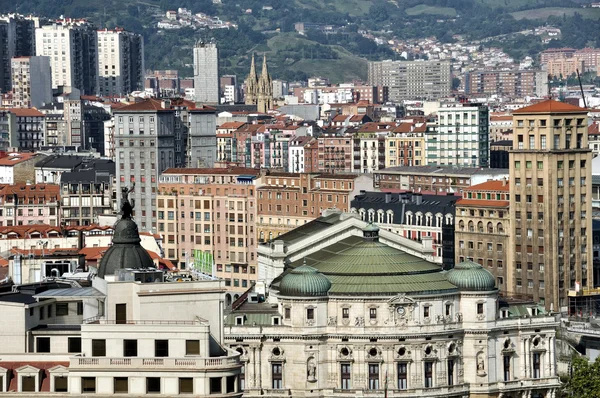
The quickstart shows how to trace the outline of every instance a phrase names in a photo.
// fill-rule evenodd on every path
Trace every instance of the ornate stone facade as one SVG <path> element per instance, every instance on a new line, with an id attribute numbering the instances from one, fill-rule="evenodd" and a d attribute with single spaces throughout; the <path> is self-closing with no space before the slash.
<path id="1" fill-rule="evenodd" d="M 248 105 L 257 105 L 257 111 L 261 113 L 265 113 L 273 107 L 273 95 L 272 80 L 268 70 L 266 55 L 264 55 L 263 60 L 262 72 L 259 78 L 256 72 L 254 55 L 253 54 L 252 59 L 250 72 L 246 80 L 246 84 L 245 103 Z"/>

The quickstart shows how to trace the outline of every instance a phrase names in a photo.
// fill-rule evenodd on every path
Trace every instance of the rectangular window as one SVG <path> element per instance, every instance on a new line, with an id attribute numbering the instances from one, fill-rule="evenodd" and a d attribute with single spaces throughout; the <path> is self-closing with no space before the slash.
<path id="1" fill-rule="evenodd" d="M 377 317 L 377 309 L 375 308 L 370 308 L 369 315 L 370 319 L 376 319 Z"/>
<path id="2" fill-rule="evenodd" d="M 147 377 L 146 380 L 146 389 L 148 394 L 160 394 L 161 392 L 161 381 L 160 377 Z"/>
<path id="3" fill-rule="evenodd" d="M 369 389 L 371 390 L 375 390 L 379 389 L 379 365 L 377 364 L 369 364 Z"/>
<path id="4" fill-rule="evenodd" d="M 447 371 L 448 381 L 448 385 L 450 386 L 454 385 L 454 361 L 453 359 L 449 359 L 447 362 L 447 367 L 448 373 Z"/>
<path id="5" fill-rule="evenodd" d="M 34 376 L 22 376 L 21 379 L 21 388 L 22 392 L 35 392 L 36 390 L 36 377 Z"/>
<path id="6" fill-rule="evenodd" d="M 291 309 L 292 308 L 286 307 L 284 311 L 285 317 L 285 319 L 290 319 L 291 315 Z"/>
<path id="7" fill-rule="evenodd" d="M 509 355 L 504 355 L 503 358 L 503 369 L 504 381 L 510 381 L 510 374 L 511 356 Z"/>
<path id="8" fill-rule="evenodd" d="M 429 361 L 425 361 L 427 362 L 424 362 L 424 387 L 427 388 L 432 388 L 433 386 L 433 362 Z"/>
<path id="9" fill-rule="evenodd" d="M 136 340 L 123 340 L 123 356 L 126 357 L 136 357 L 138 354 L 138 341 Z"/>
<path id="10" fill-rule="evenodd" d="M 423 314 L 424 318 L 428 318 L 430 315 L 430 308 L 429 306 L 425 306 L 424 308 L 423 306 Z"/>
<path id="11" fill-rule="evenodd" d="M 281 389 L 283 388 L 282 379 L 282 363 L 272 363 L 272 388 L 275 389 Z"/>
<path id="12" fill-rule="evenodd" d="M 168 357 L 169 355 L 169 351 L 168 340 L 155 340 L 155 357 Z"/>
<path id="13" fill-rule="evenodd" d="M 349 308 L 342 308 L 342 318 L 345 319 L 349 319 Z"/>
<path id="14" fill-rule="evenodd" d="M 41 353 L 50 353 L 50 337 L 37 337 L 36 342 L 36 352 Z"/>
<path id="15" fill-rule="evenodd" d="M 96 378 L 94 377 L 83 377 L 81 378 L 81 382 L 82 392 L 85 393 L 95 393 L 96 391 Z"/>
<path id="16" fill-rule="evenodd" d="M 209 382 L 210 394 L 220 394 L 222 391 L 222 378 L 220 377 L 212 377 Z"/>
<path id="17" fill-rule="evenodd" d="M 407 363 L 398 363 L 398 389 L 402 390 L 406 390 L 407 388 Z"/>
<path id="18" fill-rule="evenodd" d="M 200 344 L 199 340 L 186 340 L 186 355 L 200 355 Z"/>
<path id="19" fill-rule="evenodd" d="M 346 390 L 351 388 L 351 364 L 349 363 L 342 363 L 341 366 L 341 389 L 345 389 Z"/>
<path id="20" fill-rule="evenodd" d="M 114 389 L 114 393 L 128 393 L 128 378 L 126 377 L 116 377 L 113 379 Z"/>
<path id="21" fill-rule="evenodd" d="M 68 303 L 56 303 L 56 316 L 67 316 L 68 314 Z"/>
<path id="22" fill-rule="evenodd" d="M 307 321 L 308 320 L 314 320 L 314 309 L 312 308 L 308 308 L 306 314 Z"/>
<path id="23" fill-rule="evenodd" d="M 54 378 L 54 392 L 68 392 L 68 377 L 56 376 Z"/>
<path id="24" fill-rule="evenodd" d="M 193 389 L 193 378 L 179 378 L 179 394 L 193 394 L 194 390 Z"/>
<path id="25" fill-rule="evenodd" d="M 533 378 L 538 379 L 541 377 L 540 366 L 541 354 L 539 353 L 534 353 L 533 355 L 533 359 L 532 363 L 533 367 Z"/>
<path id="26" fill-rule="evenodd" d="M 71 353 L 81 353 L 81 337 L 69 337 L 68 340 L 68 352 Z"/>
<path id="27" fill-rule="evenodd" d="M 93 339 L 92 342 L 92 356 L 95 357 L 105 357 L 106 355 L 106 340 L 102 339 Z"/>
<path id="28" fill-rule="evenodd" d="M 477 303 L 477 314 L 483 314 L 484 312 L 484 307 L 483 303 Z"/>

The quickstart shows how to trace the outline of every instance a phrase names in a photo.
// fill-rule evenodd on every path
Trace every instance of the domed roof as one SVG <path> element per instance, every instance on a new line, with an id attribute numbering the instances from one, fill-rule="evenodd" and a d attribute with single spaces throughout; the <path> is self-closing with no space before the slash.
<path id="1" fill-rule="evenodd" d="M 279 289 L 280 294 L 286 296 L 320 297 L 322 296 L 326 296 L 331 287 L 331 283 L 328 278 L 319 272 L 314 268 L 306 265 L 302 265 L 292 270 L 283 277 L 280 282 Z"/>
<path id="2" fill-rule="evenodd" d="M 447 278 L 449 282 L 457 286 L 460 290 L 469 291 L 490 291 L 495 289 L 495 279 L 493 275 L 482 266 L 480 264 L 470 261 L 465 261 L 455 266 L 455 268 L 447 272 Z"/>
<path id="3" fill-rule="evenodd" d="M 123 218 L 117 222 L 114 230 L 114 234 L 112 242 L 114 244 L 106 251 L 101 260 L 98 269 L 98 277 L 103 278 L 107 275 L 113 275 L 118 269 L 131 268 L 154 268 L 155 266 L 149 254 L 140 244 L 141 240 L 139 234 L 138 228 L 135 222 L 129 218 Z"/>

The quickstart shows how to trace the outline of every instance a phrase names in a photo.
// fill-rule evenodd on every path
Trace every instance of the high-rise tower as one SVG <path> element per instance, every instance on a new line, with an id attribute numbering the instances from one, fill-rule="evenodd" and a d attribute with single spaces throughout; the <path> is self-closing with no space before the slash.
<path id="1" fill-rule="evenodd" d="M 193 51 L 194 59 L 194 83 L 195 101 L 205 104 L 216 104 L 220 103 L 219 88 L 219 59 L 217 46 L 214 42 L 208 43 L 200 41 L 195 44 Z"/>

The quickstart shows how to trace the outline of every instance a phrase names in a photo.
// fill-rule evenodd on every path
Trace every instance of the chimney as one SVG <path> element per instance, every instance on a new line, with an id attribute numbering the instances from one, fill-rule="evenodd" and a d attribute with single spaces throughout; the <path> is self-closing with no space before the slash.
<path id="1" fill-rule="evenodd" d="M 418 204 L 416 205 L 421 205 L 422 203 L 422 194 L 420 193 L 415 193 L 413 196 L 413 203 Z"/>
<path id="2" fill-rule="evenodd" d="M 390 193 L 385 193 L 385 203 L 389 203 L 391 202 L 392 194 Z"/>
<path id="3" fill-rule="evenodd" d="M 502 181 L 502 185 L 504 188 L 507 184 L 507 180 L 506 177 L 503 177 Z"/>
<path id="4" fill-rule="evenodd" d="M 366 195 L 366 190 L 360 190 L 360 193 L 358 194 L 362 195 Z"/>

